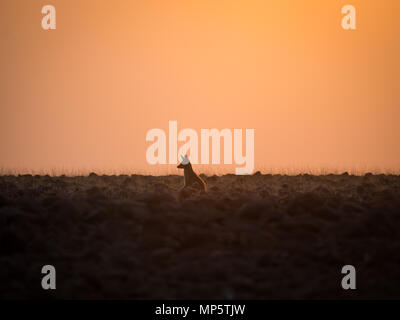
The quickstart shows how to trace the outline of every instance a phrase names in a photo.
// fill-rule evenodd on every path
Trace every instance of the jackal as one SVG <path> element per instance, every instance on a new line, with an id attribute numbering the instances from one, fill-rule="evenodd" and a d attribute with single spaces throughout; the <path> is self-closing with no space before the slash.
<path id="1" fill-rule="evenodd" d="M 204 192 L 207 192 L 207 187 L 205 181 L 201 178 L 193 171 L 192 166 L 188 157 L 187 158 L 187 155 L 183 156 L 180 157 L 182 157 L 182 161 L 177 167 L 177 168 L 184 169 L 184 185 L 182 189 L 180 190 L 182 191 L 188 188 L 193 188 L 198 189 Z"/>

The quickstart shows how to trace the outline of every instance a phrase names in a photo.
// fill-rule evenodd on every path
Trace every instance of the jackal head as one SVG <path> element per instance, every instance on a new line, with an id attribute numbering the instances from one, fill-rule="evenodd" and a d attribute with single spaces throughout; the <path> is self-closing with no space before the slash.
<path id="1" fill-rule="evenodd" d="M 190 167 L 191 166 L 189 158 L 188 159 L 187 155 L 183 156 L 181 155 L 182 160 L 180 164 L 176 167 L 178 168 L 183 169 L 186 167 Z"/>

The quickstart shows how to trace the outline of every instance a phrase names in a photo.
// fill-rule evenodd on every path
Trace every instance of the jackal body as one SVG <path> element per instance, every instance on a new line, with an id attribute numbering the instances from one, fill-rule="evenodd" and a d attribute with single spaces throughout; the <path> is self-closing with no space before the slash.
<path id="1" fill-rule="evenodd" d="M 207 187 L 205 181 L 201 178 L 194 172 L 191 164 L 187 156 L 183 157 L 182 156 L 182 161 L 177 167 L 177 168 L 184 169 L 184 185 L 183 189 L 188 188 L 197 188 L 205 192 L 207 192 Z"/>

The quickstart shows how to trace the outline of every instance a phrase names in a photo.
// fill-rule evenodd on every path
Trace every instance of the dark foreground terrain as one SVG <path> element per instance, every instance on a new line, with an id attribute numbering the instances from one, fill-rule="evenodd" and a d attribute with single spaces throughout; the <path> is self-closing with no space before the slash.
<path id="1" fill-rule="evenodd" d="M 177 191 L 184 182 L 181 176 L 99 176 L 92 174 L 88 177 L 0 176 L 0 298 L 73 298 L 186 299 L 201 298 L 218 299 L 341 298 L 349 299 L 370 298 L 400 298 L 400 176 L 380 175 L 350 176 L 346 174 L 320 176 L 302 175 L 296 176 L 262 175 L 258 173 L 252 176 L 236 176 L 232 175 L 205 177 L 209 188 L 208 194 L 196 194 L 179 201 Z M 348 264 L 355 265 L 357 272 L 357 289 L 344 291 L 341 286 L 341 267 Z M 41 287 L 41 267 L 47 264 L 54 265 L 57 272 L 57 289 L 45 291 Z"/>

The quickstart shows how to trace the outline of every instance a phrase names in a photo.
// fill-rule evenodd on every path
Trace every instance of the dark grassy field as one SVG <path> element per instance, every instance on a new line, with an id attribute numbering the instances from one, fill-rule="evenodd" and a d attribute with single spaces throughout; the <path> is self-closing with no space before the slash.
<path id="1" fill-rule="evenodd" d="M 368 174 L 364 176 L 336 175 L 314 176 L 308 175 L 290 176 L 270 175 L 236 176 L 232 175 L 205 177 L 210 191 L 206 194 L 196 194 L 179 201 L 177 190 L 183 185 L 183 176 L 99 176 L 92 174 L 88 177 L 0 176 L 0 297 L 5 298 L 75 298 L 184 299 L 203 298 L 216 299 L 341 298 L 348 299 L 371 298 L 400 298 L 400 176 Z M 54 265 L 57 271 L 57 289 L 46 291 L 41 288 L 41 267 L 47 264 Z M 341 267 L 348 264 L 355 265 L 357 272 L 357 289 L 345 291 L 341 287 Z"/>

